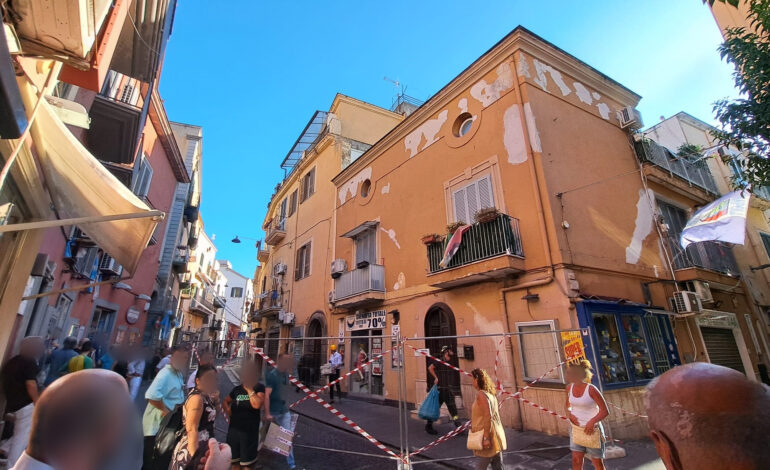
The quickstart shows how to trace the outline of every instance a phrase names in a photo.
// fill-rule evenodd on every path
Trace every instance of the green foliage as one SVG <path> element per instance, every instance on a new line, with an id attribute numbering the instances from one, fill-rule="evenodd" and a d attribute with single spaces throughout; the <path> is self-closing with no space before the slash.
<path id="1" fill-rule="evenodd" d="M 695 161 L 702 159 L 703 155 L 703 150 L 700 146 L 692 144 L 682 144 L 677 150 L 677 156 L 683 158 L 690 160 Z"/>
<path id="2" fill-rule="evenodd" d="M 714 134 L 721 144 L 739 149 L 743 155 L 739 164 L 745 170 L 738 186 L 760 187 L 770 185 L 770 8 L 770 0 L 747 0 L 749 7 L 749 27 L 728 28 L 725 41 L 718 50 L 723 59 L 735 66 L 735 71 L 733 75 L 735 85 L 742 95 L 738 100 L 721 100 L 715 103 L 714 110 L 717 118 L 721 124 L 721 129 Z M 722 157 L 729 161 L 734 156 Z"/>

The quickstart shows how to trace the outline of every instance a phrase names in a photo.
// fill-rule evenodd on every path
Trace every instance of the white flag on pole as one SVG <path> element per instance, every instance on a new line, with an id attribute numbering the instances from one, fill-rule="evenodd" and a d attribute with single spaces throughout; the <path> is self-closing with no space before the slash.
<path id="1" fill-rule="evenodd" d="M 686 248 L 690 243 L 705 241 L 720 241 L 743 245 L 745 238 L 745 228 L 750 196 L 747 192 L 744 196 L 741 191 L 734 191 L 709 204 L 698 210 L 688 222 L 682 231 L 680 241 L 681 247 Z"/>

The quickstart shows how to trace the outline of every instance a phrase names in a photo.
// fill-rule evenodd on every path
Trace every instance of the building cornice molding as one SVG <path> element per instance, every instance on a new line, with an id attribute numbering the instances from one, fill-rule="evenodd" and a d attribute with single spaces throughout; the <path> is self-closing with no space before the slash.
<path id="1" fill-rule="evenodd" d="M 185 183 L 190 183 L 190 178 L 185 165 L 184 159 L 174 136 L 173 131 L 160 95 L 157 90 L 157 87 L 153 87 L 150 99 L 151 101 L 148 113 L 152 124 L 156 131 L 169 163 L 178 182 Z"/>

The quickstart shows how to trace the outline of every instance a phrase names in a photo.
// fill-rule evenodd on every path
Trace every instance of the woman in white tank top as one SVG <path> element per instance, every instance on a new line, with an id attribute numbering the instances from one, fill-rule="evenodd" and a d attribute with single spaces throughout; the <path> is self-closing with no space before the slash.
<path id="1" fill-rule="evenodd" d="M 571 364 L 567 367 L 566 376 L 569 383 L 566 388 L 566 405 L 571 423 L 570 436 L 570 448 L 572 452 L 572 470 L 582 470 L 584 457 L 587 453 L 596 470 L 604 470 L 603 460 L 604 456 L 604 435 L 601 421 L 608 416 L 609 412 L 605 401 L 600 391 L 590 383 L 593 375 L 591 363 L 586 360 L 582 360 L 577 364 Z"/>

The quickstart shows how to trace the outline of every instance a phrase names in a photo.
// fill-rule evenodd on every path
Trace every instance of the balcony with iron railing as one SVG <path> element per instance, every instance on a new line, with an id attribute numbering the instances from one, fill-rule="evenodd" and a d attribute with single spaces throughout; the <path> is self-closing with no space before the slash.
<path id="1" fill-rule="evenodd" d="M 691 158 L 678 156 L 668 149 L 651 140 L 644 139 L 634 143 L 637 156 L 644 166 L 645 174 L 650 178 L 664 184 L 669 183 L 683 189 L 696 188 L 704 193 L 697 195 L 704 200 L 709 200 L 720 193 L 705 158 Z"/>
<path id="2" fill-rule="evenodd" d="M 433 286 L 450 287 L 484 281 L 520 273 L 524 270 L 524 257 L 518 219 L 500 213 L 494 219 L 473 224 L 462 236 L 462 242 L 458 250 L 445 267 L 440 265 L 451 236 L 447 236 L 444 240 L 426 244 L 427 248 L 429 283 Z"/>
<path id="3" fill-rule="evenodd" d="M 683 270 L 691 268 L 696 268 L 708 270 L 734 277 L 740 275 L 740 271 L 732 250 L 730 245 L 720 242 L 714 242 L 710 241 L 693 243 L 688 246 L 687 249 L 683 249 L 680 244 L 678 235 L 668 236 L 668 244 L 672 253 L 672 263 L 675 270 Z"/>
<path id="4" fill-rule="evenodd" d="M 343 273 L 337 278 L 334 281 L 333 301 L 336 307 L 343 308 L 348 308 L 383 301 L 385 296 L 385 270 L 384 266 L 375 264 L 367 264 L 357 268 Z"/>
<path id="5" fill-rule="evenodd" d="M 260 296 L 258 311 L 260 315 L 276 314 L 283 306 L 283 300 L 284 296 L 276 290 L 272 290 L 265 293 Z"/>
<path id="6" fill-rule="evenodd" d="M 190 252 L 189 248 L 185 245 L 181 245 L 176 248 L 172 262 L 173 271 L 178 274 L 187 273 L 189 269 L 190 257 Z"/>
<path id="7" fill-rule="evenodd" d="M 271 245 L 274 246 L 278 243 L 285 237 L 286 233 L 286 219 L 284 218 L 282 219 L 274 219 L 270 221 L 266 230 L 267 235 L 265 239 L 267 245 Z"/>

